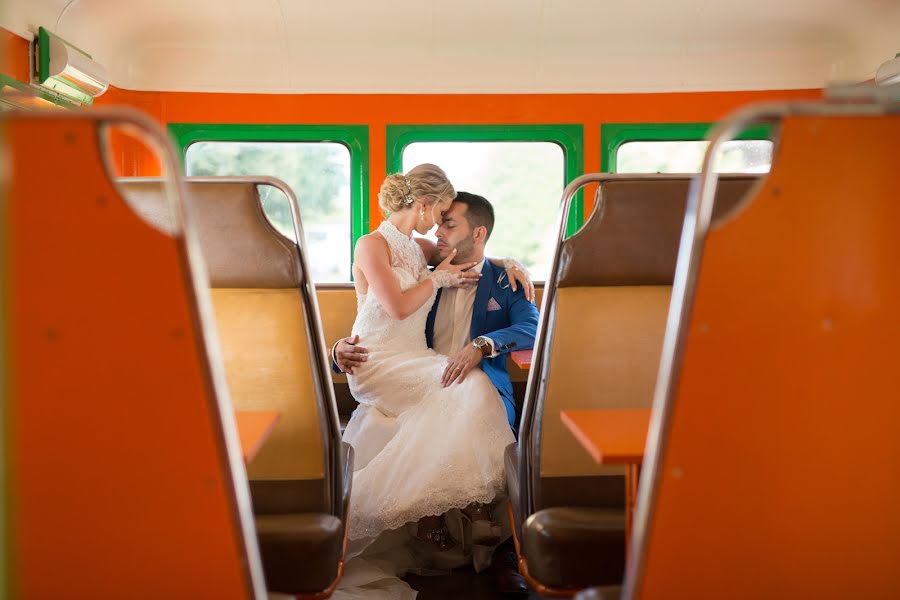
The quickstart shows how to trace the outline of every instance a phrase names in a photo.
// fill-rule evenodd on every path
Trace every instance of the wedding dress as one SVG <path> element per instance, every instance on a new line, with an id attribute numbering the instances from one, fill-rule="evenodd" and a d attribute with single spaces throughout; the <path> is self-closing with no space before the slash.
<path id="1" fill-rule="evenodd" d="M 458 510 L 476 502 L 488 504 L 504 494 L 503 451 L 514 440 L 499 393 L 486 375 L 478 367 L 469 372 L 464 381 L 443 388 L 440 381 L 448 360 L 427 347 L 425 336 L 426 320 L 436 294 L 408 318 L 399 321 L 388 316 L 374 292 L 358 296 L 358 314 L 352 332 L 360 337 L 359 344 L 369 350 L 369 359 L 348 376 L 351 391 L 359 404 L 344 433 L 344 439 L 354 447 L 355 462 L 348 535 L 352 554 L 358 556 L 348 564 L 347 584 L 379 579 L 371 572 L 394 575 L 415 567 L 424 567 L 422 549 L 435 550 L 413 539 L 414 522 L 425 516 L 448 514 L 447 525 L 459 545 L 455 553 L 459 561 L 475 562 L 476 568 L 484 567 L 491 551 L 478 553 L 469 540 L 466 519 Z M 404 291 L 430 276 L 420 245 L 385 220 L 378 229 L 390 248 L 392 269 Z M 346 595 L 337 597 L 379 597 L 375 594 Z M 396 597 L 400 592 L 395 588 L 383 597 Z M 377 587 L 397 583 L 384 580 Z M 454 552 L 439 554 L 452 557 Z"/>

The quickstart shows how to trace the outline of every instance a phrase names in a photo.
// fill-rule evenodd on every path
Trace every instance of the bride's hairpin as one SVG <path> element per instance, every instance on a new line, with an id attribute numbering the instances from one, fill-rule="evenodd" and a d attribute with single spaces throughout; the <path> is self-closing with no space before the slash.
<path id="1" fill-rule="evenodd" d="M 404 175 L 403 176 L 407 189 L 407 193 L 405 197 L 405 204 L 408 205 L 412 204 L 413 200 L 411 186 L 408 176 Z"/>

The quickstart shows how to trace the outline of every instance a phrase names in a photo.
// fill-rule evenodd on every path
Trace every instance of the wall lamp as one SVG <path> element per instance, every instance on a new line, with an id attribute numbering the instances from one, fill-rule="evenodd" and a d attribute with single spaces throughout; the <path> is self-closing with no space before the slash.
<path id="1" fill-rule="evenodd" d="M 109 85 L 108 75 L 104 67 L 93 60 L 90 55 L 40 26 L 35 44 L 35 69 L 36 83 L 60 95 L 84 105 L 92 104 L 93 98 L 104 93 Z"/>

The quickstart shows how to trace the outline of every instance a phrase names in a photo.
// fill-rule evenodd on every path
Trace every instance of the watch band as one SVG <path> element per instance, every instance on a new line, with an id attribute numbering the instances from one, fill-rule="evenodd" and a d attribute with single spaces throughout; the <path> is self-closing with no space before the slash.
<path id="1" fill-rule="evenodd" d="M 480 351 L 482 357 L 486 357 L 490 355 L 492 350 L 491 345 L 487 339 L 481 336 L 475 338 L 472 343 L 473 346 Z"/>

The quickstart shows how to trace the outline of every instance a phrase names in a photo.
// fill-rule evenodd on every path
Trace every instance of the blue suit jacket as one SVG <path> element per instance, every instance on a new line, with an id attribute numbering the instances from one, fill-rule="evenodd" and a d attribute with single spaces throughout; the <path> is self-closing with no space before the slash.
<path id="1" fill-rule="evenodd" d="M 526 299 L 521 285 L 513 292 L 506 277 L 505 270 L 494 266 L 489 260 L 485 262 L 474 300 L 470 334 L 471 340 L 481 335 L 493 339 L 498 357 L 482 359 L 480 366 L 498 390 L 504 404 L 510 426 L 515 430 L 518 424 L 518 414 L 511 381 L 507 369 L 507 356 L 510 351 L 531 349 L 534 343 L 538 321 L 538 309 Z M 427 320 L 426 337 L 428 346 L 433 347 L 434 323 L 441 296 L 440 290 Z M 493 309 L 489 311 L 489 303 Z"/>

